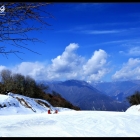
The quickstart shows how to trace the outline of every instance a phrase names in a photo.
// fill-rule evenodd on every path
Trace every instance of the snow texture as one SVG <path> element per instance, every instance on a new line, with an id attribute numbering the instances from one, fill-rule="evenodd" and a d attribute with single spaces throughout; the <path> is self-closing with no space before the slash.
<path id="1" fill-rule="evenodd" d="M 16 94 L 9 93 L 8 95 L 0 95 L 0 137 L 140 137 L 140 124 L 139 126 L 140 118 L 140 105 L 135 105 L 128 108 L 125 112 L 101 111 L 76 111 L 71 109 L 59 107 L 54 107 L 48 102 L 44 100 L 32 98 Z M 48 109 L 51 109 L 52 114 L 48 114 Z M 58 110 L 58 113 L 56 115 L 55 110 Z"/>

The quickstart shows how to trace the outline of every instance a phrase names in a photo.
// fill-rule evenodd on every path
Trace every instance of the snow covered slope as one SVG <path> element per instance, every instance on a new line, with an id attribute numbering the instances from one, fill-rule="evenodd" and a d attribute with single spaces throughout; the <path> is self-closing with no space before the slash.
<path id="1" fill-rule="evenodd" d="M 31 98 L 21 95 L 17 94 L 9 93 L 8 95 L 4 95 L 0 94 L 0 115 L 4 115 L 8 114 L 6 115 L 19 114 L 24 114 L 41 113 L 48 112 L 49 109 L 51 109 L 53 113 L 55 110 L 62 111 L 63 109 L 59 110 L 61 109 L 58 107 L 53 107 L 50 103 L 46 101 L 41 99 Z M 65 110 L 71 110 L 66 108 L 65 108 Z M 12 113 L 9 113 L 10 112 Z"/>

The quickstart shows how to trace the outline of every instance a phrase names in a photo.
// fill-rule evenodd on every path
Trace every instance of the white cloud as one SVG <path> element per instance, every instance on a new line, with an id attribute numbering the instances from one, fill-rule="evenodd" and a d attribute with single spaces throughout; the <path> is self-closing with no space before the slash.
<path id="1" fill-rule="evenodd" d="M 82 33 L 89 34 L 106 34 L 119 33 L 125 31 L 123 30 L 86 30 L 82 31 Z"/>
<path id="2" fill-rule="evenodd" d="M 131 48 L 129 51 L 130 56 L 131 55 L 138 56 L 140 55 L 140 47 L 133 47 L 135 48 Z"/>
<path id="3" fill-rule="evenodd" d="M 75 52 L 75 50 L 79 47 L 78 44 L 72 43 L 68 46 L 67 46 L 65 50 L 62 54 L 62 55 L 57 56 L 56 58 L 52 59 L 52 62 L 51 69 L 55 71 L 56 72 L 61 73 L 66 72 L 68 73 L 74 70 L 75 70 L 76 66 L 81 64 L 82 63 L 84 58 L 81 58 L 83 57 L 77 55 Z"/>
<path id="4" fill-rule="evenodd" d="M 97 73 L 100 68 L 102 68 L 102 66 L 106 63 L 107 53 L 103 50 L 100 49 L 99 51 L 95 51 L 91 58 L 89 59 L 85 65 L 83 65 L 83 69 L 85 74 Z"/>
<path id="5" fill-rule="evenodd" d="M 86 79 L 90 81 L 100 81 L 103 76 L 108 73 L 108 70 L 104 68 L 100 70 L 98 70 L 98 73 L 94 74 L 94 73 L 90 75 L 85 76 L 85 80 Z"/>
<path id="6" fill-rule="evenodd" d="M 140 54 L 140 47 L 131 47 L 129 50 L 125 51 L 120 51 L 118 52 L 125 55 L 134 56 L 139 56 Z"/>
<path id="7" fill-rule="evenodd" d="M 62 54 L 51 60 L 53 64 L 49 65 L 48 69 L 47 73 L 48 71 L 48 79 L 60 79 L 58 80 L 65 79 L 69 79 L 76 78 L 78 77 L 81 70 L 80 70 L 85 60 L 85 58 L 76 54 L 76 49 L 79 47 L 78 44 L 74 43 L 69 44 L 67 47 L 66 47 L 64 52 Z"/>
<path id="8" fill-rule="evenodd" d="M 0 71 L 4 70 L 2 69 L 8 69 L 4 66 L 0 65 Z"/>
<path id="9" fill-rule="evenodd" d="M 112 77 L 113 80 L 127 80 L 136 79 L 140 79 L 140 59 L 138 58 L 135 59 L 131 58 L 130 58 L 127 63 L 124 63 L 122 67 L 119 71 L 116 71 L 116 72 Z"/>
<path id="10" fill-rule="evenodd" d="M 12 68 L 12 72 L 15 73 L 20 73 L 24 75 L 28 75 L 32 77 L 37 80 L 61 80 L 76 79 L 88 81 L 97 81 L 101 79 L 107 72 L 107 67 L 106 69 L 107 61 L 107 53 L 103 50 L 100 49 L 95 51 L 89 60 L 87 60 L 83 57 L 77 54 L 76 51 L 79 47 L 78 44 L 74 43 L 72 43 L 67 46 L 62 54 L 57 56 L 56 58 L 52 59 L 50 64 L 46 64 L 45 62 L 23 62 L 20 64 Z"/>
<path id="11" fill-rule="evenodd" d="M 59 73 L 56 78 L 68 79 L 72 79 L 74 78 L 89 81 L 99 80 L 107 73 L 107 69 L 105 68 L 106 64 L 107 54 L 104 50 L 95 51 L 91 58 L 90 59 L 86 61 L 85 58 L 82 57 L 76 54 L 75 51 L 79 46 L 77 44 L 73 43 L 66 47 L 66 48 L 64 52 L 60 55 L 54 59 L 52 59 L 52 65 L 49 67 L 52 69 L 54 69 L 55 73 L 53 73 L 54 76 L 56 72 L 57 73 Z"/>
<path id="12" fill-rule="evenodd" d="M 89 59 L 85 65 L 83 65 L 83 72 L 86 77 L 87 75 L 87 79 L 91 81 L 94 80 L 98 80 L 102 78 L 107 72 L 107 68 L 106 70 L 105 66 L 107 62 L 106 60 L 107 58 L 107 53 L 103 50 L 99 49 L 99 51 L 95 51 L 91 58 Z"/>
<path id="13" fill-rule="evenodd" d="M 21 64 L 17 65 L 13 68 L 12 67 L 12 72 L 15 73 L 20 73 L 24 75 L 28 75 L 36 79 L 39 79 L 40 72 L 45 68 L 44 64 L 39 62 L 22 62 Z"/>

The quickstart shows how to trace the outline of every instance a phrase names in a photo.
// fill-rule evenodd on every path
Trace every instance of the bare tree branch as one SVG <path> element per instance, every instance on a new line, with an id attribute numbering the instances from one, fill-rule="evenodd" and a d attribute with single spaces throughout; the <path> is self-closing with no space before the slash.
<path id="1" fill-rule="evenodd" d="M 2 5 L 5 9 L 4 13 L 1 12 L 0 15 L 0 42 L 3 43 L 7 43 L 13 45 L 18 48 L 16 49 L 18 50 L 12 50 L 6 51 L 6 48 L 9 48 L 9 46 L 3 47 L 4 46 L 0 46 L 0 54 L 4 54 L 7 55 L 12 53 L 16 55 L 17 53 L 21 53 L 18 49 L 22 49 L 22 48 L 30 51 L 34 53 L 39 54 L 38 52 L 32 50 L 27 47 L 23 46 L 25 45 L 24 41 L 36 42 L 40 41 L 40 40 L 32 36 L 33 37 L 29 37 L 28 34 L 29 32 L 34 31 L 45 30 L 47 26 L 52 26 L 45 20 L 48 18 L 53 18 L 53 16 L 45 10 L 47 9 L 46 7 L 52 3 L 42 2 L 43 3 L 36 2 L 38 3 L 27 2 L 18 2 L 20 3 L 12 2 L 0 2 L 0 9 Z M 35 26 L 31 25 L 30 24 L 30 23 L 34 23 Z"/>

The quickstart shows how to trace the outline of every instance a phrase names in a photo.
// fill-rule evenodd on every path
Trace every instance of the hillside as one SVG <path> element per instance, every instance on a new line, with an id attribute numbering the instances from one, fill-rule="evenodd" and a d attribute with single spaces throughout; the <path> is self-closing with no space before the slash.
<path id="1" fill-rule="evenodd" d="M 92 86 L 86 82 L 85 81 L 75 80 L 68 80 L 63 82 L 61 81 L 57 82 L 53 81 L 55 82 L 45 83 L 49 86 L 50 90 L 58 92 L 62 97 L 69 101 L 74 105 L 80 107 L 81 110 L 99 110 L 116 111 L 125 111 L 128 107 L 129 105 L 125 103 L 119 102 L 113 99 L 107 95 L 103 94 L 103 93 Z"/>
<path id="2" fill-rule="evenodd" d="M 9 93 L 8 95 L 4 95 L 0 94 L 0 115 L 4 114 L 7 115 L 8 113 L 8 115 L 17 114 L 28 114 L 41 113 L 45 113 L 45 112 L 47 113 L 49 109 L 51 109 L 53 113 L 56 110 L 60 111 L 60 107 L 55 107 L 48 102 L 48 101 L 40 99 L 34 98 L 32 98 L 25 96 L 17 94 Z M 70 110 L 69 108 L 64 108 L 65 111 L 66 110 Z M 10 113 L 8 112 L 12 112 L 12 114 L 9 114 Z M 61 107 L 62 108 L 63 110 L 63 107 Z M 70 109 L 73 110 L 75 109 Z"/>
<path id="3" fill-rule="evenodd" d="M 121 101 L 126 101 L 126 97 L 130 96 L 130 95 L 134 94 L 135 91 L 140 91 L 140 80 L 131 80 L 129 81 L 123 81 L 109 82 L 93 83 L 92 82 L 92 86 L 99 90 L 105 94 L 111 97 L 116 100 Z"/>

